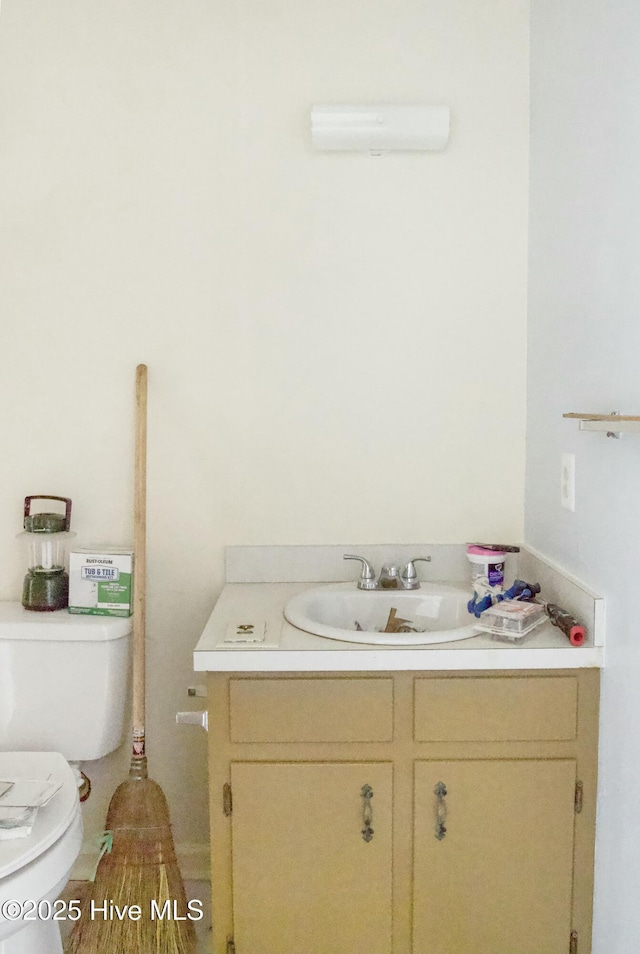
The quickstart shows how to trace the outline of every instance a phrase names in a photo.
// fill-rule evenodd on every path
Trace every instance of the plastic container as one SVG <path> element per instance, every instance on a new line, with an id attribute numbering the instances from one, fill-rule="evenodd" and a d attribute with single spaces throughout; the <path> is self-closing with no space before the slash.
<path id="1" fill-rule="evenodd" d="M 490 585 L 502 587 L 504 583 L 504 564 L 506 552 L 493 550 L 473 545 L 469 545 L 467 549 L 467 557 L 471 564 L 471 579 L 472 583 L 479 579 L 486 579 Z"/>
<path id="2" fill-rule="evenodd" d="M 475 628 L 481 631 L 489 633 L 498 639 L 512 641 L 521 639 L 546 620 L 545 608 L 543 604 L 514 600 L 504 600 L 483 612 Z"/>

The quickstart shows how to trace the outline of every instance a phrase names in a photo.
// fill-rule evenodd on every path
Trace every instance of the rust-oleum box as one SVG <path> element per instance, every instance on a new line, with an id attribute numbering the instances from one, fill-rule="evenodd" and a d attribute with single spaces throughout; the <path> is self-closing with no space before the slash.
<path id="1" fill-rule="evenodd" d="M 127 617 L 131 615 L 133 602 L 133 551 L 129 549 L 111 548 L 101 549 L 80 548 L 70 553 L 69 562 L 69 613 L 76 614 Z"/>

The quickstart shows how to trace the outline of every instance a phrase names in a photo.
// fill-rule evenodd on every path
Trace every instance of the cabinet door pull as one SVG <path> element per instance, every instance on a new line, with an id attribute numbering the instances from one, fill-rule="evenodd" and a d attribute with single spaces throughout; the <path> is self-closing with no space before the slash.
<path id="1" fill-rule="evenodd" d="M 447 806 L 445 800 L 447 793 L 446 785 L 442 782 L 438 782 L 434 789 L 434 793 L 436 796 L 436 814 L 435 835 L 436 839 L 440 841 L 445 837 L 447 830 L 445 824 L 447 813 Z"/>
<path id="2" fill-rule="evenodd" d="M 363 800 L 363 828 L 361 832 L 364 842 L 370 842 L 374 835 L 374 830 L 371 826 L 373 816 L 371 802 L 374 792 L 370 785 L 366 784 L 361 788 L 361 796 Z"/>

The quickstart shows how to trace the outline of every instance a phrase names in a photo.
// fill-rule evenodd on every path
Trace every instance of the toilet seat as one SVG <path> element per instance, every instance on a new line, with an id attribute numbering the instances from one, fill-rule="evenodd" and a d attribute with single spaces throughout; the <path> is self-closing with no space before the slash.
<path id="1" fill-rule="evenodd" d="M 63 954 L 59 923 L 50 916 L 51 906 L 67 883 L 82 844 L 83 823 L 74 773 L 62 755 L 54 752 L 0 752 L 0 778 L 50 778 L 62 782 L 61 787 L 46 805 L 38 810 L 30 836 L 0 841 L 0 900 L 12 900 L 22 911 L 19 916 L 9 915 L 8 919 L 0 911 L 0 954 Z M 37 903 L 37 918 L 33 917 L 33 902 Z M 41 914 L 40 901 L 44 906 Z"/>
<path id="2" fill-rule="evenodd" d="M 47 804 L 39 809 L 30 836 L 7 840 L 0 840 L 0 881 L 29 865 L 60 839 L 67 831 L 80 811 L 77 784 L 73 771 L 62 755 L 55 752 L 0 752 L 0 779 L 15 778 L 44 779 L 51 778 L 62 782 L 62 787 Z"/>

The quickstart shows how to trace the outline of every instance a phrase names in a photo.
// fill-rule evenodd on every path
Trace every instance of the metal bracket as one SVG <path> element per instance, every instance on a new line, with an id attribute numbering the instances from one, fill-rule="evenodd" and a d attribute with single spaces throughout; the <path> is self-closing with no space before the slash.
<path id="1" fill-rule="evenodd" d="M 223 812 L 225 816 L 230 817 L 232 814 L 233 807 L 232 802 L 232 793 L 231 786 L 228 782 L 223 785 Z"/>

